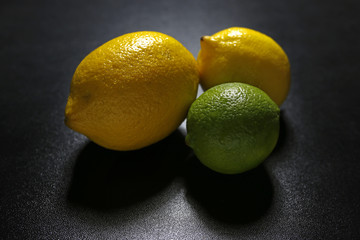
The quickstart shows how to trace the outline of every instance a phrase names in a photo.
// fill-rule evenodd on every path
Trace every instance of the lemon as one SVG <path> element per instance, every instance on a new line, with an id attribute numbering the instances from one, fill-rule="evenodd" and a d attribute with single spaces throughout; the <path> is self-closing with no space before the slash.
<path id="1" fill-rule="evenodd" d="M 146 31 L 126 34 L 116 38 L 104 44 L 93 51 L 81 61 L 74 74 L 71 84 L 69 96 L 65 111 L 65 124 L 74 130 L 85 135 L 97 144 L 109 149 L 125 151 L 139 149 L 152 144 L 166 137 L 178 127 L 185 118 L 189 107 L 196 97 L 199 80 L 199 75 L 196 61 L 192 54 L 179 42 L 173 38 L 165 34 L 157 32 Z"/>
<path id="2" fill-rule="evenodd" d="M 279 117 L 280 111 L 277 105 L 265 92 L 251 85 L 235 82 L 237 83 L 227 83 L 218 85 L 204 92 L 191 106 L 188 114 L 187 123 L 187 131 L 186 142 L 193 150 L 198 159 L 206 166 L 211 169 L 220 173 L 229 174 L 234 174 L 241 173 L 256 167 L 268 157 L 276 145 L 279 134 Z"/>
<path id="3" fill-rule="evenodd" d="M 201 49 L 198 55 L 198 60 L 200 75 L 200 84 L 205 90 L 222 83 L 231 82 L 243 82 L 257 87 L 263 90 L 271 97 L 273 101 L 279 105 L 285 100 L 289 90 L 290 84 L 290 66 L 288 58 L 284 51 L 273 39 L 266 35 L 257 31 L 245 28 L 233 27 L 221 31 L 211 36 L 205 36 L 201 38 Z"/>

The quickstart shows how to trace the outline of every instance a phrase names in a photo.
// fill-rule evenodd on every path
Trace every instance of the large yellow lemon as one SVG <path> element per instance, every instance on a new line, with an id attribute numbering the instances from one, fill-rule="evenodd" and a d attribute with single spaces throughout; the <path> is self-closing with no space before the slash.
<path id="1" fill-rule="evenodd" d="M 288 58 L 284 51 L 273 39 L 266 35 L 257 31 L 245 28 L 233 27 L 221 31 L 211 36 L 205 36 L 201 38 L 201 49 L 198 55 L 198 60 L 200 75 L 200 84 L 205 90 L 221 83 L 234 82 L 240 82 L 249 84 L 259 88 L 268 94 L 273 101 L 279 105 L 284 101 L 288 93 L 290 85 L 290 66 Z"/>
<path id="2" fill-rule="evenodd" d="M 157 32 L 136 32 L 123 35 L 108 42 L 96 49 L 83 59 L 75 71 L 71 84 L 70 93 L 65 111 L 65 124 L 74 130 L 85 135 L 96 143 L 106 148 L 117 150 L 135 150 L 152 144 L 166 137 L 178 127 L 185 118 L 190 105 L 196 98 L 199 79 L 199 75 L 196 61 L 190 52 L 179 42 L 170 36 Z"/>

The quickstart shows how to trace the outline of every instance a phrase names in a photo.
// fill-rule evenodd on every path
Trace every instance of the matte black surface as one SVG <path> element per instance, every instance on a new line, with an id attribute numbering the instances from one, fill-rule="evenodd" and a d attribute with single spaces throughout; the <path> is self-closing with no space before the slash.
<path id="1" fill-rule="evenodd" d="M 0 75 L 0 221 L 1 239 L 360 239 L 360 133 L 359 80 L 360 72 L 359 2 L 355 1 L 234 1 L 107 1 L 2 1 L 0 8 Z M 239 176 L 225 176 L 214 173 L 202 166 L 184 143 L 184 126 L 160 143 L 139 151 L 126 153 L 105 150 L 64 126 L 63 115 L 72 75 L 79 62 L 91 51 L 106 41 L 125 33 L 142 30 L 160 31 L 178 39 L 196 56 L 199 49 L 199 38 L 232 26 L 241 26 L 256 29 L 273 37 L 287 51 L 292 67 L 292 82 L 290 94 L 281 109 L 281 135 L 277 147 L 271 156 L 258 168 Z"/>

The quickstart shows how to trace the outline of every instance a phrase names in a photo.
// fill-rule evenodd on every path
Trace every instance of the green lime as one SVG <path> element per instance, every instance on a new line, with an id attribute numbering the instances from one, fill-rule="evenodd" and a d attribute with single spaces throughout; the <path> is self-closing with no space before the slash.
<path id="1" fill-rule="evenodd" d="M 264 161 L 270 154 L 274 148 L 277 142 L 279 134 L 279 120 L 280 110 L 276 103 L 263 91 L 253 86 L 241 83 L 225 83 L 211 88 L 202 94 L 199 98 L 194 101 L 189 110 L 187 120 L 187 131 L 186 142 L 193 150 L 198 159 L 206 166 L 215 171 L 226 174 L 234 174 L 241 173 L 254 168 Z"/>

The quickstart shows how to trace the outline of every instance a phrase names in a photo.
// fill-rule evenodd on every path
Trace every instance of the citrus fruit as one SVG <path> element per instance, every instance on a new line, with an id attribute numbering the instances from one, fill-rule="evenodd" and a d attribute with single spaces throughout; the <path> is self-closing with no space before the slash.
<path id="1" fill-rule="evenodd" d="M 270 98 L 265 92 L 251 85 L 235 82 L 237 83 L 227 83 L 218 85 L 204 92 L 191 106 L 188 113 L 186 142 L 193 150 L 198 159 L 206 166 L 215 171 L 226 174 L 235 174 L 244 172 L 257 166 L 267 158 L 276 145 L 279 134 L 279 117 L 280 111 L 278 106 Z"/>
<path id="2" fill-rule="evenodd" d="M 200 39 L 201 49 L 198 55 L 198 61 L 200 76 L 200 84 L 205 90 L 222 83 L 231 82 L 243 82 L 258 87 L 267 93 L 272 99 L 276 103 L 280 106 L 285 99 L 288 93 L 290 85 L 290 66 L 288 58 L 284 51 L 273 39 L 266 35 L 257 31 L 245 28 L 233 27 L 221 31 L 211 36 L 205 36 Z"/>
<path id="3" fill-rule="evenodd" d="M 81 61 L 74 74 L 71 83 L 69 96 L 65 111 L 65 124 L 74 130 L 85 135 L 96 143 L 106 148 L 125 151 L 138 149 L 152 144 L 166 137 L 178 127 L 185 118 L 189 107 L 196 97 L 199 78 L 196 60 L 190 52 L 179 42 L 173 38 L 163 33 L 146 31 L 126 34 L 109 41 L 93 51 Z"/>

